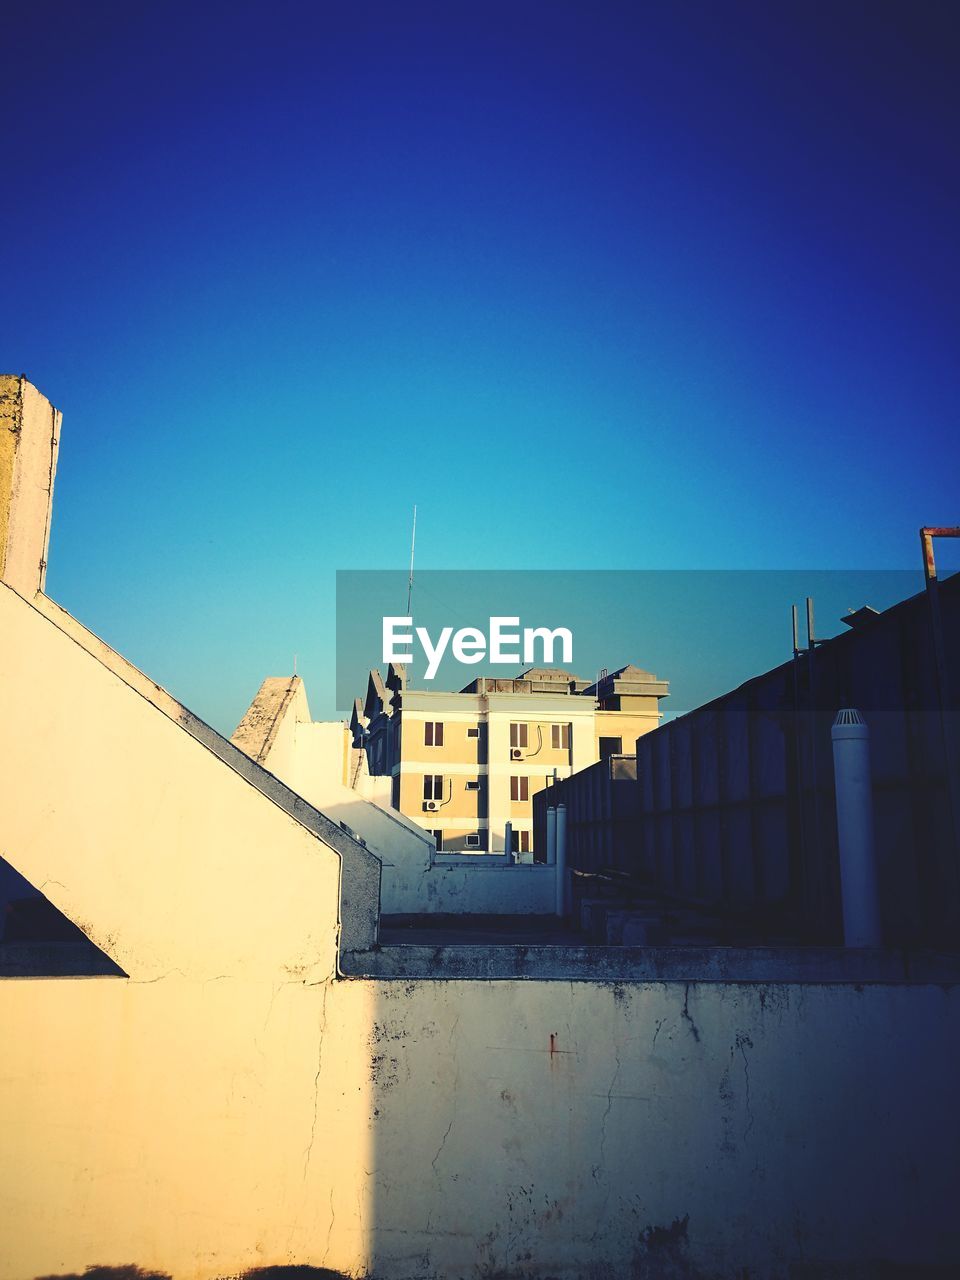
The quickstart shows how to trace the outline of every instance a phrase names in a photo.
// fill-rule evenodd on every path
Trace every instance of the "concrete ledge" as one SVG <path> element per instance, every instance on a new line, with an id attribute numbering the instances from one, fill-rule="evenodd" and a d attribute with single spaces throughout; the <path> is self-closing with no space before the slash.
<path id="1" fill-rule="evenodd" d="M 648 982 L 786 984 L 903 984 L 951 986 L 960 983 L 960 954 L 831 948 L 750 948 L 692 947 L 634 948 L 551 945 L 474 945 L 455 943 L 441 946 L 387 945 L 372 950 L 341 953 L 341 971 L 346 977 L 391 979 L 580 981 L 622 983 Z"/>

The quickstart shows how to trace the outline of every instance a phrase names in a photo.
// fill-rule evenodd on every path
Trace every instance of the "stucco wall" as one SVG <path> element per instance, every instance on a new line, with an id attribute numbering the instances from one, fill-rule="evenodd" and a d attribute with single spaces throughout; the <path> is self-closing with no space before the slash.
<path id="1" fill-rule="evenodd" d="M 448 865 L 438 862 L 417 876 L 389 877 L 385 868 L 383 901 L 394 905 L 382 909 L 403 913 L 426 913 L 518 915 L 550 915 L 556 909 L 555 868 L 538 865 L 487 865 L 484 855 L 465 854 L 460 856 L 470 864 Z"/>
<path id="2" fill-rule="evenodd" d="M 952 1207 L 958 1167 L 956 993 L 935 987 L 459 982 L 188 980 L 175 973 L 154 982 L 107 979 L 0 982 L 0 1020 L 5 1029 L 3 1142 L 0 1219 L 17 1227 L 0 1233 L 0 1274 L 11 1280 L 81 1271 L 86 1264 L 135 1264 L 187 1280 L 205 1280 L 271 1264 L 306 1265 L 389 1280 L 447 1277 L 777 1277 L 806 1262 L 811 1277 L 845 1261 L 899 1262 L 913 1267 L 960 1261 L 960 1234 Z"/>
<path id="3" fill-rule="evenodd" d="M 960 1162 L 953 1080 L 958 1063 L 957 994 L 934 988 L 696 984 L 420 983 L 378 988 L 373 1106 L 381 1110 L 373 1129 L 372 1272 L 384 1276 L 685 1277 L 786 1277 L 791 1266 L 874 1261 L 873 1277 L 886 1261 L 920 1266 L 960 1260 L 960 1227 L 951 1208 Z"/>

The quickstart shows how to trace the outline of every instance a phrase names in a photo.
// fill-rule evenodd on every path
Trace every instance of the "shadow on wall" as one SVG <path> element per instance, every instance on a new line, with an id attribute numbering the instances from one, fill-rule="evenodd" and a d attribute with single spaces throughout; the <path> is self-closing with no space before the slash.
<path id="1" fill-rule="evenodd" d="M 253 1268 L 235 1276 L 222 1277 L 222 1280 L 348 1280 L 344 1273 L 326 1268 L 306 1265 L 279 1265 Z M 35 1280 L 174 1280 L 168 1273 L 145 1270 L 133 1264 L 117 1266 L 96 1265 L 86 1268 L 83 1273 L 59 1273 L 55 1275 L 39 1276 Z"/>

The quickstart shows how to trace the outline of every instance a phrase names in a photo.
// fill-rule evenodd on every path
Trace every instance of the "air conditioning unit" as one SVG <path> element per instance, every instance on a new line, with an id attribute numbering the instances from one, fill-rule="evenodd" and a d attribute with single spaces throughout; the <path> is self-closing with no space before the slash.
<path id="1" fill-rule="evenodd" d="M 438 810 L 439 806 L 439 802 L 432 800 L 428 800 L 423 802 L 423 811 L 432 812 Z"/>
<path id="2" fill-rule="evenodd" d="M 523 758 L 523 754 L 521 749 L 517 748 L 511 748 L 511 759 L 515 760 L 519 760 Z"/>

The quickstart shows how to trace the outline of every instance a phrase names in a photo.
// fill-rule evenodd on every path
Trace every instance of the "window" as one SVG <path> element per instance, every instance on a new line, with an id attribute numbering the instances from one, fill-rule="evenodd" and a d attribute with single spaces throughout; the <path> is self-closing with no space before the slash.
<path id="1" fill-rule="evenodd" d="M 531 833 L 527 830 L 512 830 L 512 852 L 516 852 L 525 853 L 530 851 L 530 837 Z"/>
<path id="2" fill-rule="evenodd" d="M 423 799 L 439 801 L 443 799 L 443 775 L 430 775 L 424 775 L 423 786 Z"/>
<path id="3" fill-rule="evenodd" d="M 391 788 L 391 802 L 393 808 L 399 810 L 400 806 L 400 774 L 395 774 L 392 779 Z"/>
<path id="4" fill-rule="evenodd" d="M 569 750 L 570 746 L 571 728 L 570 724 L 555 724 L 551 726 L 552 734 L 552 748 L 557 749 Z"/>
<path id="5" fill-rule="evenodd" d="M 511 723 L 510 728 L 510 742 L 511 748 L 526 748 L 528 745 L 528 727 L 526 723 Z"/>
<path id="6" fill-rule="evenodd" d="M 479 833 L 466 834 L 465 842 L 465 846 L 469 848 L 480 848 L 480 837 Z"/>
<path id="7" fill-rule="evenodd" d="M 444 726 L 442 722 L 425 722 L 424 729 L 424 741 L 426 746 L 437 747 L 443 746 L 443 732 Z"/>
<path id="8" fill-rule="evenodd" d="M 467 791 L 480 791 L 480 779 L 476 780 L 468 780 L 465 785 Z"/>
<path id="9" fill-rule="evenodd" d="M 479 738 L 480 734 L 480 730 L 478 726 L 476 727 L 468 727 L 466 736 L 469 738 Z"/>
<path id="10" fill-rule="evenodd" d="M 511 801 L 519 801 L 521 802 L 529 800 L 529 778 L 526 776 L 511 776 Z"/>
<path id="11" fill-rule="evenodd" d="M 438 852 L 442 851 L 443 847 L 443 835 L 442 830 L 432 830 L 428 833 L 433 836 L 436 846 Z"/>
<path id="12" fill-rule="evenodd" d="M 599 742 L 599 751 L 600 759 L 603 760 L 612 755 L 622 754 L 622 737 L 600 737 Z"/>

